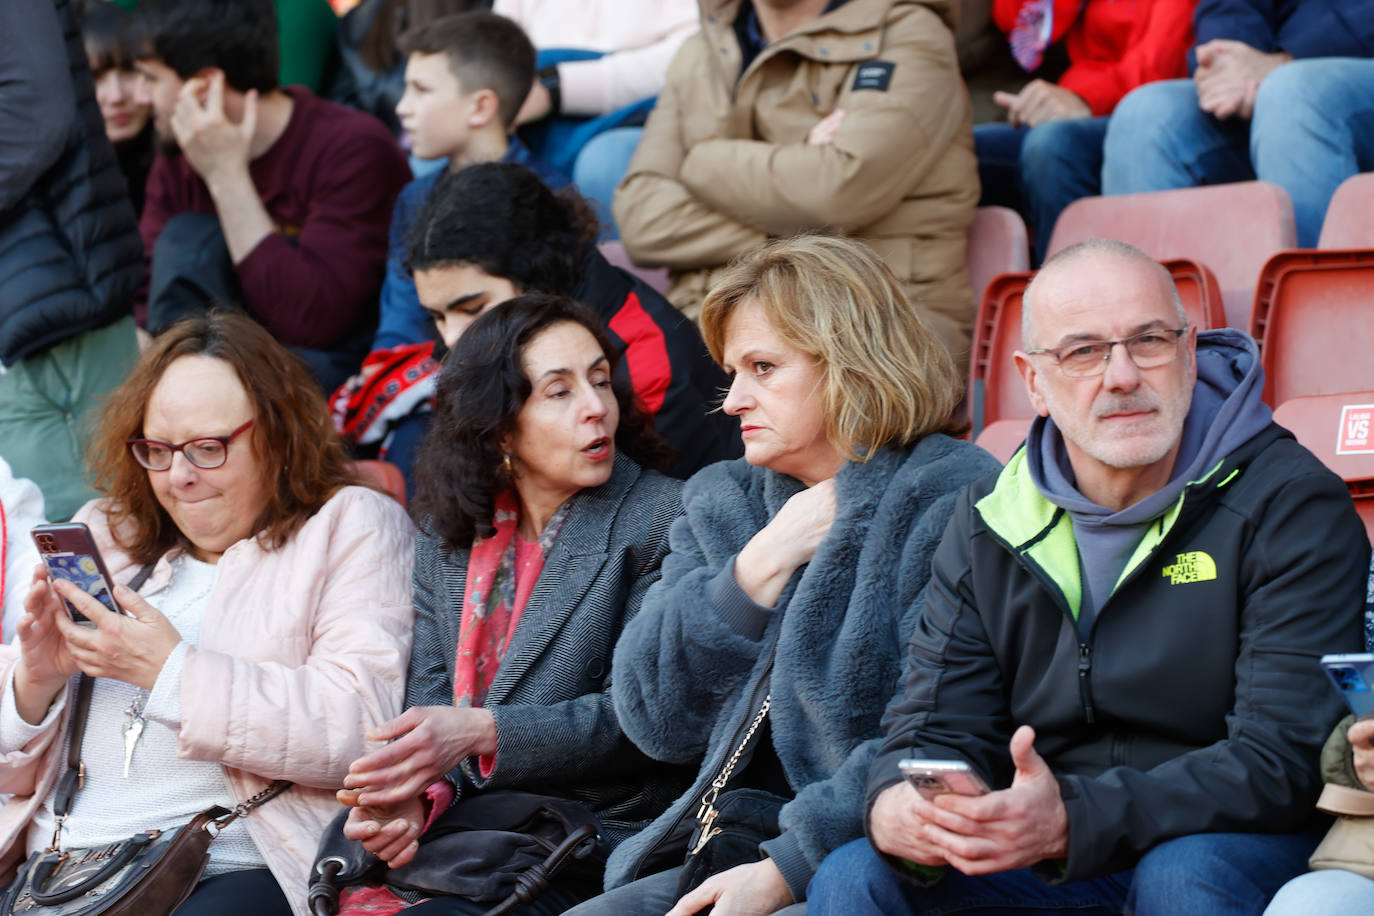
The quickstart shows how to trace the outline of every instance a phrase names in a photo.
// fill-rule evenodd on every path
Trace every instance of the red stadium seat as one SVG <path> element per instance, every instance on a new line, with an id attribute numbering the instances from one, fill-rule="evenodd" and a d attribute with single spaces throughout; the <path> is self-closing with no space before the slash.
<path id="1" fill-rule="evenodd" d="M 392 495 L 402 506 L 406 506 L 406 497 L 405 480 L 399 468 L 390 462 L 379 460 L 359 460 L 352 463 L 353 470 L 363 481 Z"/>
<path id="2" fill-rule="evenodd" d="M 1028 271 L 998 275 L 988 284 L 981 301 L 974 328 L 970 360 L 969 400 L 973 435 L 976 442 L 986 426 L 1006 418 L 1027 418 L 1034 414 L 1022 380 L 1015 367 L 1012 355 L 1021 343 L 1022 296 L 1033 274 Z"/>
<path id="3" fill-rule="evenodd" d="M 1024 271 L 1029 268 L 1028 233 L 1024 222 L 1017 212 L 1008 208 L 990 206 L 978 208 L 968 235 L 966 255 L 966 262 L 970 283 L 975 299 L 980 301 L 988 283 L 999 274 Z"/>
<path id="4" fill-rule="evenodd" d="M 1067 206 L 1058 220 L 1048 248 L 1050 255 L 1070 245 L 1094 237 L 1107 237 L 1131 243 L 1158 259 L 1189 258 L 1206 264 L 1216 275 L 1225 306 L 1226 325 L 1247 329 L 1255 284 L 1265 260 L 1276 251 L 1294 247 L 1296 240 L 1291 202 L 1283 189 L 1267 182 L 1242 182 L 1150 193 L 1083 198 Z"/>
<path id="5" fill-rule="evenodd" d="M 608 262 L 638 277 L 658 292 L 663 293 L 669 288 L 669 274 L 666 268 L 646 268 L 633 264 L 621 241 L 606 241 L 598 244 L 598 249 Z"/>
<path id="6" fill-rule="evenodd" d="M 1007 418 L 1029 418 L 1033 413 L 1023 382 L 1014 365 L 1012 354 L 1021 344 L 1022 296 L 1034 273 L 1024 271 L 996 276 L 988 285 L 982 298 L 974 329 L 970 360 L 969 401 L 973 437 L 980 445 L 983 429 Z M 1199 328 L 1222 327 L 1222 307 L 1216 278 L 1207 267 L 1191 260 L 1175 259 L 1164 263 L 1173 278 L 1190 323 Z"/>
<path id="7" fill-rule="evenodd" d="M 1004 464 L 1008 461 L 1025 440 L 1032 417 L 1000 419 L 989 424 L 975 440 L 975 444 L 983 448 Z"/>
<path id="8" fill-rule="evenodd" d="M 1345 249 L 1367 247 L 1374 247 L 1374 173 L 1364 173 L 1353 176 L 1342 183 L 1333 194 L 1324 219 L 1318 245 L 1321 249 Z"/>
<path id="9" fill-rule="evenodd" d="M 1374 389 L 1374 364 L 1369 351 L 1374 338 L 1374 249 L 1349 251 L 1287 251 L 1274 255 L 1266 265 L 1257 286 L 1250 332 L 1260 345 L 1261 363 L 1266 374 L 1265 401 L 1274 406 L 1295 397 Z"/>
<path id="10" fill-rule="evenodd" d="M 1296 397 L 1283 402 L 1274 412 L 1275 421 L 1292 432 L 1298 441 L 1345 481 L 1367 530 L 1374 539 L 1374 389 L 1341 394 Z"/>
<path id="11" fill-rule="evenodd" d="M 1225 313 L 1219 285 L 1215 276 L 1207 266 L 1196 261 L 1187 259 L 1171 259 L 1162 263 L 1169 270 L 1190 324 L 1199 329 L 1225 327 Z"/>

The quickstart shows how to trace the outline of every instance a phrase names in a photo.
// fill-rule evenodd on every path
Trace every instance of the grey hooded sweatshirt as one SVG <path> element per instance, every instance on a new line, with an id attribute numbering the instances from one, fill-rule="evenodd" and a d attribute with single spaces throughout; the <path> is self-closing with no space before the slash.
<path id="1" fill-rule="evenodd" d="M 1197 379 L 1170 481 L 1166 486 L 1125 509 L 1113 510 L 1092 502 L 1078 490 L 1061 431 L 1050 418 L 1037 418 L 1032 424 L 1026 442 L 1028 469 L 1038 490 L 1050 502 L 1066 510 L 1072 522 L 1082 572 L 1083 594 L 1078 623 L 1081 634 L 1089 631 L 1098 610 L 1110 595 L 1147 526 L 1170 509 L 1188 482 L 1196 479 L 1271 423 L 1271 409 L 1261 401 L 1263 374 L 1254 340 L 1244 332 L 1227 328 L 1199 332 L 1197 343 Z"/>

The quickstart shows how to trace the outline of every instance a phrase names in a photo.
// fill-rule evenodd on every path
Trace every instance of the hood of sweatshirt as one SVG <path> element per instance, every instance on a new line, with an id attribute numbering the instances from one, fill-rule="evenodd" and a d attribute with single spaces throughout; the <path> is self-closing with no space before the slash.
<path id="1" fill-rule="evenodd" d="M 1079 492 L 1061 432 L 1050 418 L 1036 418 L 1028 434 L 1025 453 L 1032 481 L 1046 499 L 1067 511 L 1073 523 L 1085 588 L 1084 607 L 1097 608 L 1109 595 L 1146 525 L 1173 507 L 1187 483 L 1198 479 L 1227 455 L 1271 424 L 1271 411 L 1261 400 L 1264 379 L 1255 342 L 1246 333 L 1227 328 L 1199 332 L 1197 343 L 1197 379 L 1169 484 L 1120 511 L 1098 505 Z"/>

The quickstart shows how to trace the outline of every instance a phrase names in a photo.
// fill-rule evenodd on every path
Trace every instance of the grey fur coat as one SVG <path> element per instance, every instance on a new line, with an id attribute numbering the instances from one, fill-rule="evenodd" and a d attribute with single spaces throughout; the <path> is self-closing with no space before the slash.
<path id="1" fill-rule="evenodd" d="M 980 448 L 937 434 L 926 437 L 910 449 L 883 449 L 864 464 L 847 462 L 836 475 L 836 520 L 811 561 L 794 575 L 774 609 L 756 606 L 734 582 L 733 558 L 803 484 L 795 479 L 737 461 L 713 465 L 691 478 L 683 492 L 685 515 L 674 524 L 661 579 L 646 594 L 640 615 L 627 626 L 615 651 L 611 692 L 622 728 L 635 744 L 656 760 L 700 766 L 694 786 L 649 827 L 617 848 L 607 868 L 608 889 L 647 875 L 675 854 L 678 863 L 704 789 L 736 746 L 766 689 L 772 691 L 771 731 L 774 747 L 796 796 L 781 810 L 782 835 L 763 844 L 799 902 L 812 875 L 829 851 L 863 835 L 864 795 L 869 764 L 881 742 L 880 715 L 898 689 L 907 643 L 917 619 L 933 553 L 964 484 L 997 470 L 999 464 Z M 777 648 L 770 678 L 765 682 L 772 645 Z"/>

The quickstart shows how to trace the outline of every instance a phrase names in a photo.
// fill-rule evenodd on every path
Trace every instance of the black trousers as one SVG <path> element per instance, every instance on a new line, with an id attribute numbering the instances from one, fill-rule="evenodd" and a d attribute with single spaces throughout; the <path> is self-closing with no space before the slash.
<path id="1" fill-rule="evenodd" d="M 200 881 L 186 901 L 174 911 L 174 916 L 234 916 L 247 913 L 253 916 L 292 916 L 291 907 L 276 880 L 267 868 L 232 871 Z"/>

